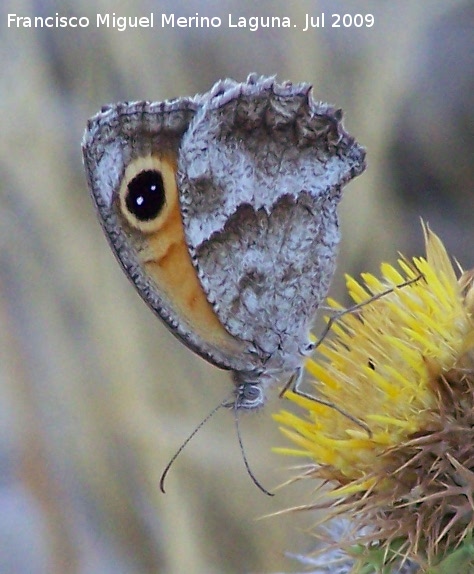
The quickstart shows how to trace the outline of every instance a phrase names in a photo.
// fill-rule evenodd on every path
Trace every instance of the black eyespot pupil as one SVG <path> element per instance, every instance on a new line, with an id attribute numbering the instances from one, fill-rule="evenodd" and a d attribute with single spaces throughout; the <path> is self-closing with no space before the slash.
<path id="1" fill-rule="evenodd" d="M 127 194 L 125 200 L 126 207 L 139 221 L 148 221 L 154 219 L 161 211 L 165 203 L 165 192 L 163 180 L 161 173 L 155 170 L 144 170 L 135 176 L 129 183 L 127 187 Z"/>

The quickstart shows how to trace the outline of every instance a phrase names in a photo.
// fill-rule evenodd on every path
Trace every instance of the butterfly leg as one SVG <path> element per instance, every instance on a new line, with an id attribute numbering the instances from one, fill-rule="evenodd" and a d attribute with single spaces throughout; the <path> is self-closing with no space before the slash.
<path id="1" fill-rule="evenodd" d="M 279 397 L 282 398 L 289 389 L 295 394 L 333 409 L 335 410 L 361 428 L 372 438 L 372 432 L 368 425 L 334 403 L 325 399 L 311 395 L 301 390 L 300 387 L 303 377 L 304 369 L 300 366 L 293 374 L 280 392 Z"/>

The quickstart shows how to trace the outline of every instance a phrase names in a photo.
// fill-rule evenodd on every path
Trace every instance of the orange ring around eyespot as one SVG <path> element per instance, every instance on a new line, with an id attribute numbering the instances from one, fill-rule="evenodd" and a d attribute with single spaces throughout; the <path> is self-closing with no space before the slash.
<path id="1" fill-rule="evenodd" d="M 178 194 L 176 182 L 176 174 L 177 168 L 176 157 L 171 153 L 160 155 L 150 155 L 136 158 L 126 168 L 119 190 L 119 208 L 122 215 L 129 225 L 133 228 L 145 233 L 149 233 L 159 229 L 166 221 L 169 215 L 178 203 Z M 165 193 L 165 202 L 159 214 L 154 219 L 143 221 L 138 219 L 134 214 L 130 212 L 126 205 L 126 199 L 129 183 L 140 173 L 147 170 L 159 172 L 163 179 L 163 185 Z"/>

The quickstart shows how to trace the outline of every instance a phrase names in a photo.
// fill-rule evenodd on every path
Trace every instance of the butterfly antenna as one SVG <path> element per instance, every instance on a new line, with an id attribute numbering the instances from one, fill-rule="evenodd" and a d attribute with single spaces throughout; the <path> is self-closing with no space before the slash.
<path id="1" fill-rule="evenodd" d="M 269 492 L 258 480 L 252 471 L 249 464 L 245 451 L 240 430 L 239 416 L 238 405 L 238 401 L 236 400 L 233 407 L 236 432 L 241 453 L 247 472 L 253 482 L 257 487 L 261 491 L 265 494 L 269 496 L 274 496 L 274 493 Z"/>
<path id="2" fill-rule="evenodd" d="M 178 449 L 172 457 L 162 473 L 159 484 L 160 489 L 162 493 L 165 493 L 164 483 L 167 476 L 173 464 L 184 449 L 197 433 L 221 407 L 223 407 L 225 403 L 221 403 L 214 407 L 211 411 L 198 425 L 185 440 Z"/>

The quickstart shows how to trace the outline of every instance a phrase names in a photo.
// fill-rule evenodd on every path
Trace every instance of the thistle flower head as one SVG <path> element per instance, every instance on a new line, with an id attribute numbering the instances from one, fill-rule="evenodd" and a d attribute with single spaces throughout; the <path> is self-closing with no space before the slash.
<path id="1" fill-rule="evenodd" d="M 366 273 L 360 283 L 347 276 L 347 288 L 356 305 L 366 301 L 356 312 L 345 314 L 318 348 L 319 358 L 308 362 L 307 369 L 315 378 L 316 394 L 337 405 L 370 428 L 370 435 L 336 410 L 294 393 L 285 395 L 305 411 L 300 417 L 285 410 L 274 416 L 287 436 L 299 449 L 278 449 L 283 453 L 309 457 L 312 461 L 303 475 L 307 478 L 322 478 L 330 487 L 324 494 L 332 508 L 331 516 L 342 514 L 350 517 L 358 532 L 364 533 L 360 540 L 384 551 L 388 561 L 395 554 L 430 566 L 470 542 L 474 519 L 474 326 L 472 318 L 474 306 L 473 273 L 463 273 L 458 281 L 442 241 L 425 227 L 427 258 L 399 259 L 398 269 L 385 263 L 381 269 L 382 279 Z M 307 505 L 313 509 L 318 503 Z"/>

